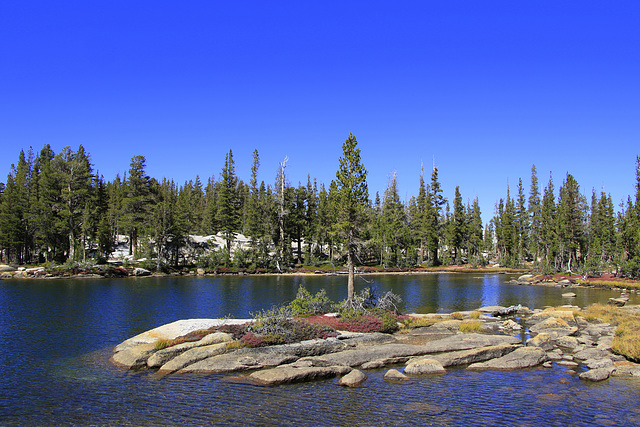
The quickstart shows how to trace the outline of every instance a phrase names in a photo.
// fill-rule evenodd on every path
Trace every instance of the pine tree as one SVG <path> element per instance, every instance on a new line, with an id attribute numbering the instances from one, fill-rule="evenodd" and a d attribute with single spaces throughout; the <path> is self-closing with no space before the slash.
<path id="1" fill-rule="evenodd" d="M 566 179 L 560 190 L 560 196 L 558 204 L 558 231 L 560 246 L 560 253 L 568 271 L 571 271 L 572 263 L 577 264 L 579 253 L 584 253 L 584 211 L 586 207 L 586 203 L 579 191 L 579 186 L 577 182 L 571 174 L 567 174 Z"/>
<path id="2" fill-rule="evenodd" d="M 441 215 L 442 207 L 447 203 L 442 194 L 441 187 L 438 178 L 438 170 L 435 166 L 432 171 L 431 182 L 426 201 L 425 212 L 427 235 L 426 239 L 427 243 L 427 247 L 431 254 L 431 259 L 434 265 L 439 265 L 438 253 L 440 240 L 443 229 Z"/>
<path id="3" fill-rule="evenodd" d="M 226 157 L 224 166 L 221 175 L 220 187 L 218 197 L 218 207 L 216 220 L 226 240 L 227 258 L 227 265 L 229 265 L 231 260 L 231 244 L 234 239 L 234 233 L 238 232 L 241 220 L 240 213 L 240 202 L 238 196 L 238 181 L 235 172 L 235 166 L 231 149 Z"/>
<path id="4" fill-rule="evenodd" d="M 529 195 L 528 208 L 529 221 L 530 225 L 529 242 L 530 245 L 529 250 L 533 257 L 535 262 L 538 262 L 538 258 L 540 254 L 541 246 L 541 209 L 540 194 L 536 168 L 533 164 L 531 171 L 531 183 Z"/>
<path id="5" fill-rule="evenodd" d="M 518 186 L 518 193 L 516 205 L 516 222 L 517 244 L 517 250 L 518 264 L 522 263 L 527 256 L 527 250 L 529 246 L 529 232 L 530 226 L 528 212 L 525 206 L 526 204 L 526 199 L 523 186 L 522 179 L 519 179 Z"/>
<path id="6" fill-rule="evenodd" d="M 395 171 L 390 178 L 389 182 L 382 201 L 382 221 L 383 243 L 384 247 L 389 249 L 386 254 L 387 263 L 400 267 L 402 263 L 401 259 L 401 253 L 405 246 L 408 231 L 406 228 L 406 216 L 398 193 L 397 174 Z"/>
<path id="7" fill-rule="evenodd" d="M 483 226 L 479 202 L 477 197 L 475 197 L 471 208 L 469 211 L 468 231 L 467 232 L 469 243 L 469 252 L 472 257 L 476 258 L 480 258 L 483 247 Z"/>
<path id="8" fill-rule="evenodd" d="M 318 198 L 317 183 L 315 178 L 312 185 L 310 175 L 307 176 L 306 195 L 306 209 L 304 219 L 304 236 L 307 243 L 307 263 L 311 262 L 312 255 L 312 251 L 314 240 L 317 240 L 318 218 Z"/>
<path id="9" fill-rule="evenodd" d="M 253 163 L 251 169 L 251 178 L 249 184 L 249 198 L 247 204 L 247 221 L 245 229 L 247 236 L 251 239 L 252 245 L 256 245 L 259 237 L 262 233 L 260 232 L 261 226 L 260 226 L 262 214 L 260 211 L 260 195 L 257 177 L 260 164 L 259 154 L 257 150 L 254 150 L 253 155 Z"/>
<path id="10" fill-rule="evenodd" d="M 81 249 L 84 255 L 84 248 L 79 248 L 80 244 L 79 236 L 82 232 L 84 220 L 88 220 L 88 215 L 84 212 L 90 202 L 92 187 L 92 169 L 89 158 L 81 144 L 75 153 L 67 146 L 55 157 L 53 161 L 60 178 L 61 199 L 64 205 L 60 215 L 64 219 L 68 235 L 69 259 L 77 259 L 77 250 Z"/>
<path id="11" fill-rule="evenodd" d="M 339 160 L 340 165 L 336 175 L 338 203 L 338 227 L 347 247 L 348 285 L 348 301 L 353 301 L 355 270 L 354 264 L 360 231 L 364 225 L 368 203 L 368 189 L 366 180 L 367 172 L 361 162 L 360 153 L 355 136 L 351 132 L 343 145 L 343 154 Z"/>
<path id="12" fill-rule="evenodd" d="M 465 225 L 466 219 L 464 207 L 460 193 L 459 186 L 455 186 L 454 205 L 451 230 L 451 239 L 450 244 L 454 251 L 453 258 L 455 263 L 459 263 L 461 248 L 465 234 Z"/>
<path id="13" fill-rule="evenodd" d="M 124 196 L 122 201 L 123 207 L 123 228 L 129 233 L 129 253 L 134 259 L 138 259 L 138 241 L 140 236 L 144 233 L 147 226 L 149 211 L 152 206 L 152 201 L 150 195 L 150 179 L 145 173 L 146 161 L 144 156 L 139 155 L 132 157 L 130 165 L 129 174 L 125 183 L 124 190 Z"/>
<path id="14" fill-rule="evenodd" d="M 420 256 L 419 263 L 423 262 L 425 258 L 426 241 L 428 236 L 427 225 L 427 203 L 428 205 L 427 191 L 424 179 L 424 166 L 421 169 L 419 184 L 419 191 L 416 203 L 416 208 L 417 210 L 415 218 L 415 229 L 416 237 L 419 242 L 420 252 L 419 250 Z"/>
<path id="15" fill-rule="evenodd" d="M 550 174 L 549 182 L 544 191 L 541 209 L 541 214 L 540 241 L 544 254 L 545 265 L 550 267 L 553 260 L 555 270 L 557 267 L 556 262 L 557 236 L 556 207 L 552 175 Z"/>

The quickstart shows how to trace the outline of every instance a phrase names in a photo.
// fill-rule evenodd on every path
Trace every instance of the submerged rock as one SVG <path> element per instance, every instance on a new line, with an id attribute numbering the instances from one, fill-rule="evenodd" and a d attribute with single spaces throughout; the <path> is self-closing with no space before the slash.
<path id="1" fill-rule="evenodd" d="M 344 366 L 314 367 L 302 367 L 289 365 L 285 365 L 263 370 L 252 373 L 249 377 L 253 382 L 263 385 L 277 385 L 281 384 L 314 380 L 328 378 L 346 374 L 351 371 L 351 368 Z"/>
<path id="2" fill-rule="evenodd" d="M 111 360 L 115 365 L 129 369 L 137 369 L 145 367 L 148 359 L 156 350 L 155 344 L 141 344 L 136 346 L 130 347 L 122 351 L 116 353 L 112 356 Z"/>
<path id="3" fill-rule="evenodd" d="M 383 378 L 388 381 L 408 381 L 410 377 L 408 377 L 396 369 L 390 369 L 390 370 L 386 372 Z"/>

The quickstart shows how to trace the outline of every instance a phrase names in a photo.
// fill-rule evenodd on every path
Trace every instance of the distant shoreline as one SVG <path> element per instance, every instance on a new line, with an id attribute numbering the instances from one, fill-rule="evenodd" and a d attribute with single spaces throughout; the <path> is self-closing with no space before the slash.
<path id="1" fill-rule="evenodd" d="M 608 289 L 625 288 L 640 289 L 640 282 L 622 278 L 617 278 L 610 274 L 597 277 L 584 278 L 583 276 L 562 274 L 542 275 L 527 269 L 496 267 L 441 266 L 437 267 L 406 269 L 373 270 L 357 271 L 357 275 L 371 276 L 386 275 L 419 275 L 442 274 L 510 274 L 531 275 L 525 280 L 513 281 L 517 284 L 526 284 L 544 286 L 554 286 L 563 281 L 562 286 L 585 287 L 595 287 Z M 104 272 L 82 272 L 75 274 L 48 272 L 42 267 L 32 267 L 21 270 L 7 271 L 0 272 L 0 280 L 23 279 L 91 279 L 136 278 L 183 277 L 263 276 L 267 277 L 280 276 L 341 276 L 346 275 L 346 271 L 338 270 L 316 270 L 312 271 L 305 269 L 280 273 L 274 272 L 220 271 L 210 272 L 194 269 L 180 272 L 156 273 L 147 270 L 134 267 L 125 268 L 121 267 Z"/>

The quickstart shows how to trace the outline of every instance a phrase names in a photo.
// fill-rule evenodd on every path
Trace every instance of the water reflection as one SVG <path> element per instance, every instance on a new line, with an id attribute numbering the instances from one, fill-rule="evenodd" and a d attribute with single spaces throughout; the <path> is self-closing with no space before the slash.
<path id="1" fill-rule="evenodd" d="M 257 387 L 224 379 L 218 376 L 176 375 L 159 380 L 153 372 L 125 372 L 107 363 L 114 345 L 138 333 L 181 318 L 239 317 L 293 300 L 301 283 L 313 294 L 324 288 L 334 302 L 346 298 L 346 276 L 313 276 L 295 277 L 267 276 L 263 277 L 213 277 L 125 279 L 117 280 L 0 281 L 0 368 L 3 373 L 0 390 L 0 424 L 7 425 L 212 425 L 242 424 L 247 425 L 392 425 L 431 424 L 435 425 L 484 424 L 486 420 L 499 425 L 547 425 L 638 424 L 640 413 L 635 406 L 640 397 L 640 381 L 616 378 L 600 384 L 585 384 L 562 368 L 504 373 L 473 373 L 455 369 L 436 377 L 419 377 L 406 384 L 388 384 L 382 379 L 383 371 L 371 372 L 368 382 L 360 389 L 342 389 L 335 380 L 270 388 Z M 505 284 L 505 275 L 478 276 L 440 274 L 436 275 L 381 275 L 357 279 L 357 289 L 372 285 L 380 292 L 392 290 L 403 298 L 401 309 L 406 312 L 423 312 L 469 310 L 485 305 L 510 305 L 520 303 L 533 308 L 561 304 L 563 289 Z M 576 304 L 584 306 L 594 302 L 603 302 L 619 293 L 589 289 L 576 289 Z M 637 295 L 632 295 L 631 303 L 637 303 Z"/>

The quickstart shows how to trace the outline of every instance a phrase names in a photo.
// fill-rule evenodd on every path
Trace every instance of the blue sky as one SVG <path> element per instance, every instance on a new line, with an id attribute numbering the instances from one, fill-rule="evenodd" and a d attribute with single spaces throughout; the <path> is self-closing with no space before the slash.
<path id="1" fill-rule="evenodd" d="M 522 178 L 528 194 L 531 165 L 536 165 L 542 187 L 552 172 L 557 190 L 567 172 L 572 173 L 589 199 L 593 187 L 611 193 L 615 204 L 634 192 L 636 156 L 640 154 L 640 3 L 628 1 L 523 1 L 315 2 L 15 1 L 0 3 L 0 181 L 4 181 L 21 148 L 39 150 L 48 142 L 57 153 L 65 146 L 85 146 L 96 168 L 109 180 L 128 169 L 132 155 L 145 155 L 149 175 L 183 182 L 199 175 L 203 181 L 220 173 L 226 152 L 232 148 L 239 177 L 248 182 L 253 149 L 258 149 L 261 158 L 260 179 L 273 184 L 279 162 L 288 156 L 287 173 L 293 185 L 309 175 L 328 185 L 337 170 L 342 143 L 352 131 L 359 141 L 372 197 L 386 188 L 389 176 L 396 170 L 402 199 L 417 194 L 421 163 L 429 174 L 435 158 L 446 197 L 451 200 L 457 184 L 465 201 L 479 197 L 485 222 L 492 216 L 495 202 Z"/>

